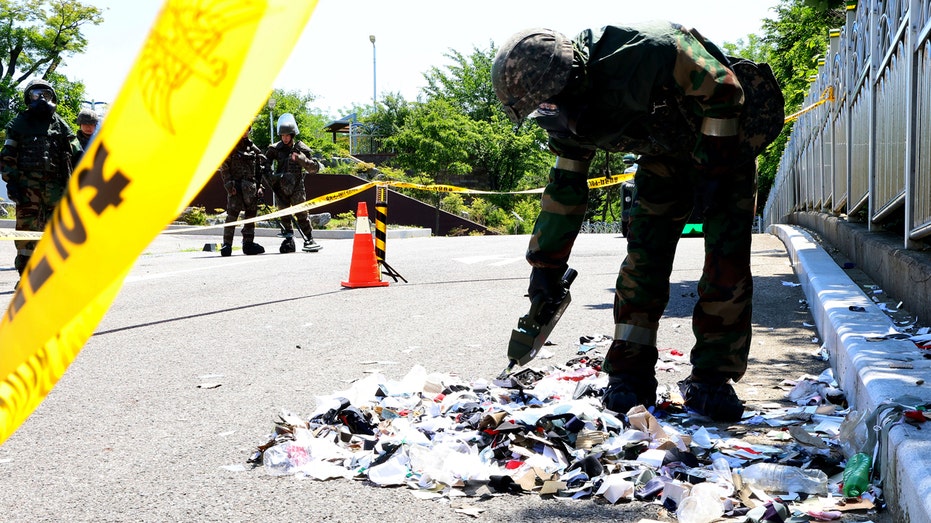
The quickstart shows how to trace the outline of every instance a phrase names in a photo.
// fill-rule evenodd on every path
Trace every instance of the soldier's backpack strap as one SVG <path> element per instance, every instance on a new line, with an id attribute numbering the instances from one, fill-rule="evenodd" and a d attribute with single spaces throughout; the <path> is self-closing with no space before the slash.
<path id="1" fill-rule="evenodd" d="M 756 63 L 748 59 L 729 57 L 730 67 L 736 75 L 743 88 L 745 97 L 744 106 L 741 116 L 738 136 L 741 150 L 741 156 L 756 158 L 780 133 L 784 125 L 785 116 L 784 109 L 785 102 L 781 89 L 769 65 L 764 63 Z"/>

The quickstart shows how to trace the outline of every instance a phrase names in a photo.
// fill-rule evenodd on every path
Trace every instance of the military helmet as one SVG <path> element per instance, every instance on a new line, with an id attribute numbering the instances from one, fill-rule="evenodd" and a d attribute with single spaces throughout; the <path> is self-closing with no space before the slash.
<path id="1" fill-rule="evenodd" d="M 516 33 L 497 51 L 492 67 L 492 80 L 497 97 L 504 106 L 504 110 L 513 123 L 518 124 L 541 103 L 561 92 L 568 82 L 573 60 L 573 49 L 572 42 L 562 34 L 549 29 L 533 28 Z"/>
<path id="2" fill-rule="evenodd" d="M 31 93 L 34 91 L 38 92 L 47 90 L 51 92 L 52 100 L 49 101 L 54 104 L 58 103 L 57 94 L 51 84 L 45 80 L 38 78 L 34 78 L 28 82 L 23 92 L 25 104 L 29 105 L 33 101 Z"/>
<path id="3" fill-rule="evenodd" d="M 290 113 L 284 113 L 278 118 L 277 125 L 277 133 L 279 136 L 285 134 L 298 135 L 299 131 L 297 125 L 294 115 Z"/>
<path id="4" fill-rule="evenodd" d="M 93 110 L 86 108 L 81 109 L 76 118 L 77 125 L 82 125 L 86 124 L 93 125 L 97 125 L 99 118 L 97 114 Z"/>

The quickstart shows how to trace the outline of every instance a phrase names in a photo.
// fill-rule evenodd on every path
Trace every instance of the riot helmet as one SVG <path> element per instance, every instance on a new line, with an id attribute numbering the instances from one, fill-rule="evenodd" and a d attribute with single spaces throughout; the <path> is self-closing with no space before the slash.
<path id="1" fill-rule="evenodd" d="M 503 105 L 505 112 L 513 123 L 518 124 L 543 102 L 561 92 L 566 86 L 569 80 L 573 61 L 573 46 L 571 41 L 563 35 L 550 29 L 534 28 L 515 33 L 498 51 L 492 66 L 492 80 L 496 95 Z"/>
<path id="2" fill-rule="evenodd" d="M 278 118 L 277 125 L 277 134 L 280 136 L 285 134 L 289 134 L 293 136 L 298 136 L 299 132 L 294 115 L 290 113 L 284 113 Z"/>

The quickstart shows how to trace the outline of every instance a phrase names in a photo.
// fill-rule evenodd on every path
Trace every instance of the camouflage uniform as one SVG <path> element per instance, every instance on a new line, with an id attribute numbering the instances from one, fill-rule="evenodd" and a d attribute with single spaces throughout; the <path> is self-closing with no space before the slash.
<path id="1" fill-rule="evenodd" d="M 260 187 L 262 166 L 265 160 L 260 150 L 247 136 L 243 136 L 228 156 L 220 166 L 218 172 L 228 194 L 226 223 L 237 221 L 241 211 L 244 219 L 254 218 L 258 212 L 258 191 Z M 255 234 L 255 223 L 248 223 L 243 225 L 242 232 L 243 243 L 253 243 Z M 223 236 L 223 243 L 231 245 L 233 241 L 235 226 L 224 227 Z"/>
<path id="2" fill-rule="evenodd" d="M 607 353 L 604 369 L 607 373 L 652 374 L 657 359 L 656 338 L 659 320 L 669 299 L 669 280 L 677 243 L 699 190 L 704 200 L 705 261 L 693 315 L 693 330 L 697 341 L 691 353 L 692 377 L 712 382 L 741 378 L 746 370 L 750 343 L 752 282 L 749 260 L 756 187 L 755 157 L 760 148 L 747 152 L 737 143 L 754 123 L 744 118 L 745 91 L 722 52 L 695 32 L 674 24 L 662 22 L 633 27 L 610 26 L 581 32 L 573 42 L 573 75 L 562 92 L 551 99 L 554 111 L 546 112 L 546 103 L 532 116 L 549 134 L 549 147 L 558 156 L 542 198 L 542 209 L 534 228 L 526 258 L 533 267 L 563 270 L 587 209 L 587 167 L 597 149 L 639 153 L 640 157 L 635 179 L 640 205 L 632 211 L 627 255 L 618 274 L 614 309 L 615 341 Z M 781 94 L 776 105 L 781 126 Z"/>
<path id="3" fill-rule="evenodd" d="M 266 154 L 269 164 L 275 163 L 272 174 L 267 175 L 267 182 L 278 200 L 278 207 L 283 208 L 302 203 L 307 200 L 304 183 L 305 171 L 311 174 L 319 172 L 320 164 L 312 158 L 313 152 L 308 146 L 294 137 L 289 146 L 282 141 L 276 142 L 268 147 Z M 294 215 L 300 229 L 309 241 L 312 237 L 313 230 L 309 219 L 307 211 L 301 211 Z M 283 219 L 282 224 L 287 235 L 293 234 L 292 219 Z M 291 159 L 292 153 L 297 153 L 297 162 Z"/>
<path id="4" fill-rule="evenodd" d="M 42 231 L 50 220 L 55 207 L 64 195 L 73 167 L 83 152 L 70 127 L 54 110 L 54 103 L 51 109 L 41 112 L 31 108 L 18 114 L 6 127 L 6 140 L 0 152 L 0 172 L 7 185 L 9 198 L 16 204 L 16 229 L 26 231 Z M 34 240 L 16 240 L 17 255 L 14 261 L 15 268 L 22 273 L 38 242 Z M 45 86 L 51 90 L 47 83 L 39 81 L 39 87 Z"/>

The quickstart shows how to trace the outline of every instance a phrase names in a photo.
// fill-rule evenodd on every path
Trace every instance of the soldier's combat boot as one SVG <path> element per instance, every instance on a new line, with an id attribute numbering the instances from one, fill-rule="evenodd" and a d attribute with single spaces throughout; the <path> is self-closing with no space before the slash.
<path id="1" fill-rule="evenodd" d="M 231 256 L 232 252 L 232 245 L 229 243 L 223 243 L 221 246 L 220 252 L 221 256 L 226 257 Z"/>
<path id="2" fill-rule="evenodd" d="M 21 276 L 29 260 L 29 256 L 20 254 L 16 254 L 18 255 L 14 258 L 14 267 Z"/>
<path id="3" fill-rule="evenodd" d="M 718 422 L 735 422 L 741 420 L 744 410 L 744 406 L 731 385 L 725 381 L 712 382 L 708 381 L 697 381 L 692 376 L 678 383 L 685 406 Z"/>
<path id="4" fill-rule="evenodd" d="M 292 253 L 296 251 L 295 243 L 292 237 L 288 237 L 283 240 L 279 249 L 279 253 Z"/>
<path id="5" fill-rule="evenodd" d="M 610 376 L 602 400 L 604 408 L 623 414 L 639 404 L 649 408 L 655 405 L 658 382 L 655 377 L 655 365 L 659 354 L 655 347 L 622 340 L 614 340 L 606 355 L 603 369 Z"/>
<path id="6" fill-rule="evenodd" d="M 322 246 L 316 243 L 312 238 L 308 238 L 304 243 L 302 250 L 306 252 L 316 252 L 322 249 Z"/>
<path id="7" fill-rule="evenodd" d="M 244 254 L 249 255 L 254 255 L 263 254 L 265 251 L 264 247 L 252 241 L 244 241 L 242 247 Z"/>

